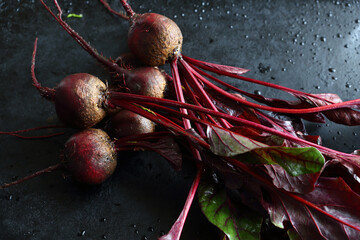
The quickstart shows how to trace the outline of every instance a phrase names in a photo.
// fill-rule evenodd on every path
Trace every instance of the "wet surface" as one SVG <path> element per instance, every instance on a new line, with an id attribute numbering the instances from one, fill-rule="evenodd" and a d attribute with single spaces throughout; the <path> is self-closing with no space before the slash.
<path id="1" fill-rule="evenodd" d="M 183 31 L 184 38 L 183 53 L 198 59 L 251 69 L 247 76 L 313 93 L 337 93 L 344 101 L 359 97 L 360 31 L 360 4 L 356 1 L 235 1 L 177 1 L 131 1 L 135 12 L 151 11 L 163 14 L 175 20 Z M 138 154 L 121 154 L 118 168 L 114 176 L 99 187 L 85 187 L 77 184 L 68 176 L 59 171 L 42 176 L 18 186 L 0 191 L 0 239 L 154 239 L 162 233 L 167 232 L 181 210 L 194 174 L 192 163 L 185 163 L 184 171 L 176 172 L 160 157 L 155 154 L 146 152 Z M 35 37 L 39 37 L 36 72 L 37 77 L 44 85 L 52 87 L 67 75 L 78 72 L 92 73 L 104 80 L 110 79 L 108 73 L 67 35 L 45 10 L 38 1 L 19 1 L 0 1 L 0 69 L 1 75 L 0 90 L 0 130 L 6 131 L 58 123 L 53 105 L 41 98 L 31 85 L 30 70 L 31 54 Z M 66 21 L 95 47 L 106 56 L 115 58 L 126 50 L 127 22 L 109 14 L 98 1 L 60 1 L 65 16 L 69 13 L 83 14 L 83 18 L 70 18 Z M 67 130 L 64 136 L 43 140 L 21 140 L 7 136 L 0 136 L 0 182 L 7 182 L 58 162 L 63 144 L 74 130 Z M 322 125 L 307 123 L 309 133 L 323 135 L 323 145 L 346 152 L 359 148 L 360 127 L 346 127 L 328 122 Z M 204 219 L 196 203 L 191 210 L 182 239 L 218 239 L 216 230 Z M 276 91 L 236 80 L 225 79 L 239 88 L 269 97 L 289 97 Z M 109 1 L 115 9 L 121 9 L 118 1 Z"/>

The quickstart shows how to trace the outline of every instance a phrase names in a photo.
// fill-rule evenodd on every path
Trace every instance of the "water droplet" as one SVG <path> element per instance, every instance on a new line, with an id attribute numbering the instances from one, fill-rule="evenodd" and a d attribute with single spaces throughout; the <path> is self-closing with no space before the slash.
<path id="1" fill-rule="evenodd" d="M 351 88 L 353 86 L 349 83 L 346 83 L 345 87 L 346 85 L 346 88 Z"/>
<path id="2" fill-rule="evenodd" d="M 337 131 L 337 134 L 340 135 L 342 134 L 341 131 Z"/>
<path id="3" fill-rule="evenodd" d="M 164 236 L 165 235 L 165 231 L 160 231 L 160 236 Z"/>
<path id="4" fill-rule="evenodd" d="M 231 25 L 228 27 L 231 29 L 233 29 L 233 26 Z"/>
<path id="5" fill-rule="evenodd" d="M 143 240 L 148 240 L 147 236 L 143 236 L 142 239 Z"/>
<path id="6" fill-rule="evenodd" d="M 262 95 L 262 92 L 259 90 L 255 90 L 254 93 L 256 95 Z"/>
<path id="7" fill-rule="evenodd" d="M 194 12 L 197 13 L 198 11 L 198 9 L 194 9 Z"/>
<path id="8" fill-rule="evenodd" d="M 286 68 L 282 68 L 282 71 L 285 72 L 286 70 Z"/>
<path id="9" fill-rule="evenodd" d="M 337 140 L 336 136 L 333 136 L 332 138 L 334 141 Z"/>
<path id="10" fill-rule="evenodd" d="M 320 39 L 322 42 L 326 42 L 328 40 L 324 37 L 320 37 Z"/>
<path id="11" fill-rule="evenodd" d="M 9 195 L 7 195 L 6 198 L 8 200 L 12 200 L 13 199 L 13 195 L 11 194 Z"/>
<path id="12" fill-rule="evenodd" d="M 230 14 L 230 13 L 229 9 L 227 12 L 226 10 L 226 14 Z"/>
<path id="13" fill-rule="evenodd" d="M 102 218 L 101 217 L 100 222 L 106 222 L 108 220 L 106 218 Z"/>
<path id="14" fill-rule="evenodd" d="M 355 132 L 352 133 L 354 134 L 352 135 L 357 136 L 357 133 Z"/>
<path id="15" fill-rule="evenodd" d="M 84 236 L 86 232 L 85 230 L 81 230 L 78 234 L 78 236 Z"/>
<path id="16" fill-rule="evenodd" d="M 345 44 L 344 47 L 347 48 L 348 48 L 348 44 Z"/>
<path id="17" fill-rule="evenodd" d="M 336 72 L 336 69 L 334 68 L 329 68 L 328 71 L 334 73 Z"/>
<path id="18" fill-rule="evenodd" d="M 342 34 L 338 33 L 337 36 L 338 38 L 342 38 Z"/>
<path id="19" fill-rule="evenodd" d="M 107 239 L 107 236 L 106 235 L 102 235 L 102 239 Z"/>
<path id="20" fill-rule="evenodd" d="M 149 226 L 148 231 L 153 232 L 154 232 L 155 228 L 154 230 L 154 227 L 150 227 Z"/>
<path id="21" fill-rule="evenodd" d="M 356 23 L 360 23 L 360 19 L 356 19 L 355 22 Z"/>
<path id="22" fill-rule="evenodd" d="M 136 229 L 134 232 L 135 234 L 139 234 L 139 230 Z"/>
<path id="23" fill-rule="evenodd" d="M 317 86 L 316 84 L 315 89 L 320 89 L 321 88 L 318 84 Z"/>

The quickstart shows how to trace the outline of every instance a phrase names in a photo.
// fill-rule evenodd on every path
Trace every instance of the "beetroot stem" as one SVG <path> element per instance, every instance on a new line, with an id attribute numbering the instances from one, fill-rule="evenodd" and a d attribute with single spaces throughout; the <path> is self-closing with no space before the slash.
<path id="1" fill-rule="evenodd" d="M 0 189 L 4 189 L 10 187 L 24 182 L 38 176 L 43 174 L 46 173 L 52 172 L 52 171 L 60 169 L 62 166 L 63 168 L 63 164 L 59 163 L 55 165 L 53 165 L 51 166 L 36 172 L 30 175 L 18 180 L 14 181 L 10 183 L 7 183 L 1 186 L 0 185 Z"/>
<path id="2" fill-rule="evenodd" d="M 62 19 L 62 11 L 57 1 L 58 0 L 54 0 L 55 5 L 58 10 L 58 18 L 55 14 L 43 1 L 44 0 L 39 0 L 46 9 L 72 38 L 86 51 L 98 61 L 111 70 L 116 72 L 120 74 L 124 74 L 127 70 L 122 68 L 119 66 L 114 62 L 110 60 L 98 53 L 99 52 L 88 43 L 75 31 Z"/>
<path id="3" fill-rule="evenodd" d="M 171 65 L 171 69 L 174 81 L 175 90 L 177 99 L 180 102 L 185 103 L 185 99 L 183 93 L 181 83 L 179 74 L 177 64 L 178 59 L 176 58 L 172 61 Z M 185 129 L 190 129 L 191 127 L 190 121 L 188 119 L 184 119 L 184 123 Z M 187 109 L 181 108 L 180 111 L 185 114 L 187 114 Z"/>
<path id="4" fill-rule="evenodd" d="M 213 111 L 218 111 L 216 106 L 213 103 L 208 95 L 195 77 L 192 72 L 192 70 L 186 62 L 180 58 L 180 63 L 182 67 L 183 67 L 185 71 L 189 76 L 188 80 L 191 80 L 193 84 L 192 85 L 193 88 L 199 93 L 199 97 L 201 97 L 208 108 L 215 110 Z M 221 117 L 219 120 L 221 124 L 225 127 L 229 128 L 231 127 L 229 123 L 223 119 Z"/>
<path id="5" fill-rule="evenodd" d="M 178 218 L 173 225 L 168 234 L 163 236 L 158 239 L 161 240 L 179 240 L 186 219 L 192 203 L 202 176 L 203 170 L 203 165 L 201 164 L 202 165 L 198 167 L 198 170 L 189 192 L 183 209 Z"/>
<path id="6" fill-rule="evenodd" d="M 135 12 L 133 11 L 131 7 L 127 2 L 127 0 L 121 0 L 121 2 L 128 16 L 131 18 L 135 15 Z"/>
<path id="7" fill-rule="evenodd" d="M 167 99 L 162 99 L 151 97 L 139 95 L 131 94 L 127 93 L 111 92 L 109 102 L 117 105 L 116 98 L 119 101 L 124 100 L 137 102 L 145 105 L 150 102 L 154 103 L 163 104 L 174 107 L 180 107 L 190 109 L 196 111 L 203 112 L 214 116 L 221 117 L 230 121 L 233 121 L 243 125 L 256 128 L 267 132 L 284 138 L 292 141 L 300 143 L 317 148 L 325 152 L 332 153 L 336 155 L 352 157 L 358 157 L 358 156 L 341 152 L 331 149 L 325 147 L 305 140 L 292 135 L 288 133 L 282 132 L 248 120 L 236 117 L 223 113 L 214 111 L 203 107 L 171 100 Z"/>
<path id="8" fill-rule="evenodd" d="M 37 48 L 37 44 L 38 38 L 36 38 L 34 43 L 34 47 L 32 56 L 31 67 L 31 73 L 33 84 L 33 85 L 39 92 L 41 96 L 48 100 L 53 101 L 54 99 L 55 93 L 55 89 L 50 88 L 41 86 L 41 85 L 37 79 L 35 73 L 35 60 Z"/>
<path id="9" fill-rule="evenodd" d="M 13 131 L 4 132 L 6 131 L 0 131 L 0 135 L 9 135 L 17 137 L 23 139 L 39 139 L 48 138 L 61 135 L 65 133 L 63 132 L 55 133 L 47 135 L 37 136 L 23 136 L 18 133 L 21 133 L 45 129 L 58 128 L 66 128 L 65 126 L 59 125 L 51 125 L 47 126 L 44 126 L 32 128 L 25 129 Z"/>
<path id="10" fill-rule="evenodd" d="M 218 92 L 223 95 L 223 96 L 240 103 L 245 105 L 249 107 L 275 112 L 289 114 L 301 114 L 314 113 L 337 109 L 341 108 L 345 108 L 353 105 L 355 106 L 360 105 L 360 99 L 356 99 L 344 102 L 331 104 L 329 105 L 300 109 L 295 109 L 279 108 L 266 106 L 257 104 L 240 98 L 226 91 L 215 85 L 199 74 L 199 73 L 194 70 L 194 72 L 195 76 L 199 78 L 202 82 L 210 88 Z"/>
<path id="11" fill-rule="evenodd" d="M 118 12 L 111 8 L 109 4 L 108 4 L 106 0 L 100 0 L 100 1 L 108 11 L 126 20 L 129 20 L 129 16 L 128 16 L 125 14 L 121 12 Z"/>
<path id="12" fill-rule="evenodd" d="M 332 102 L 312 94 L 296 90 L 290 88 L 275 84 L 262 81 L 255 79 L 250 78 L 239 75 L 234 74 L 223 71 L 206 66 L 206 62 L 205 62 L 198 60 L 182 55 L 183 58 L 191 64 L 206 70 L 216 73 L 220 75 L 224 75 L 230 77 L 235 78 L 249 82 L 269 87 L 294 94 L 295 95 L 304 95 L 326 101 L 330 103 L 334 103 Z M 220 80 L 217 81 L 217 82 L 224 85 L 224 84 L 225 83 Z"/>

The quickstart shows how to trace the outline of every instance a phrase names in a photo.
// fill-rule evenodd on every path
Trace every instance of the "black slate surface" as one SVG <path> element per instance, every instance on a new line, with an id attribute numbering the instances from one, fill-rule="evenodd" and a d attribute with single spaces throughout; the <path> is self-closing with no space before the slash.
<path id="1" fill-rule="evenodd" d="M 360 5 L 358 1 L 288 1 L 284 0 L 264 1 L 182 1 L 150 0 L 130 2 L 137 13 L 150 11 L 163 14 L 175 20 L 183 31 L 184 38 L 183 53 L 194 58 L 251 69 L 247 76 L 313 93 L 336 92 L 345 100 L 359 98 Z M 181 210 L 194 174 L 192 163 L 185 163 L 183 172 L 176 172 L 160 157 L 155 154 L 146 152 L 139 154 L 121 154 L 118 170 L 106 183 L 97 187 L 86 187 L 76 184 L 70 177 L 59 172 L 51 173 L 12 188 L 0 191 L 0 240 L 45 239 L 155 239 L 163 231 L 167 232 Z M 109 79 L 108 73 L 69 37 L 44 9 L 39 1 L 22 0 L 10 1 L 0 0 L 0 90 L 0 131 L 7 131 L 58 123 L 53 105 L 41 98 L 31 85 L 30 63 L 34 39 L 39 37 L 36 72 L 38 79 L 46 86 L 54 86 L 66 75 L 77 72 L 87 72 L 98 76 L 104 80 Z M 127 22 L 108 13 L 98 1 L 59 1 L 66 13 L 83 13 L 83 19 L 71 18 L 66 21 L 104 55 L 113 58 L 126 51 Z M 39 169 L 58 162 L 63 144 L 74 130 L 66 130 L 66 136 L 42 140 L 22 140 L 7 136 L 0 136 L 0 182 L 7 182 L 18 176 L 24 176 Z M 360 131 L 359 127 L 346 127 L 331 123 L 321 125 L 308 123 L 310 133 L 323 135 L 324 146 L 347 152 L 359 148 L 358 135 Z M 185 227 L 182 239 L 218 239 L 216 229 L 208 223 L 195 202 Z M 265 97 L 285 96 L 276 91 L 236 80 L 225 80 L 247 91 L 260 91 Z M 109 1 L 114 8 L 120 10 L 119 1 Z M 52 1 L 45 1 L 53 7 Z"/>

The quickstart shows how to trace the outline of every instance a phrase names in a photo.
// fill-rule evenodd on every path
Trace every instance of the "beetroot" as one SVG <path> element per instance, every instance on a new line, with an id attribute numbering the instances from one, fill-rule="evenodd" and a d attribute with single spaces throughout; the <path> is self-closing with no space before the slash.
<path id="1" fill-rule="evenodd" d="M 126 86 L 130 91 L 132 93 L 153 97 L 162 98 L 164 94 L 164 92 L 166 85 L 166 78 L 164 74 L 157 68 L 153 67 L 143 67 L 139 68 L 136 68 L 128 72 L 128 73 L 125 77 L 125 82 Z"/>
<path id="2" fill-rule="evenodd" d="M 64 154 L 61 162 L 36 172 L 23 178 L 10 183 L 3 184 L 0 188 L 1 189 L 7 188 L 24 182 L 40 175 L 64 168 L 68 170 L 77 181 L 87 184 L 100 184 L 113 174 L 117 165 L 117 154 L 114 141 L 113 143 L 107 133 L 102 130 L 90 128 L 79 132 L 73 135 L 65 144 Z"/>
<path id="3" fill-rule="evenodd" d="M 103 107 L 107 89 L 105 84 L 101 80 L 94 76 L 86 73 L 78 73 L 67 76 L 63 79 L 56 88 L 54 99 L 56 111 L 59 119 L 69 126 L 80 128 L 88 128 L 93 126 L 101 121 L 105 117 L 106 113 L 105 109 Z"/>
<path id="4" fill-rule="evenodd" d="M 155 130 L 155 125 L 152 121 L 137 114 L 129 110 L 123 109 L 117 113 L 112 117 L 110 119 L 107 126 L 108 131 L 110 135 L 116 138 L 120 138 L 133 135 L 139 134 L 150 133 Z"/>
<path id="5" fill-rule="evenodd" d="M 38 90 L 42 96 L 49 100 L 54 101 L 57 114 L 60 120 L 70 127 L 83 129 L 91 127 L 100 122 L 105 117 L 106 113 L 105 109 L 103 108 L 106 100 L 107 87 L 99 78 L 87 73 L 78 73 L 67 76 L 61 81 L 55 89 L 44 87 L 39 83 L 35 75 L 35 58 L 37 46 L 37 38 L 34 44 L 34 49 L 32 57 L 32 62 L 31 69 L 33 84 Z"/>
<path id="6" fill-rule="evenodd" d="M 146 13 L 144 14 L 136 14 L 130 18 L 130 25 L 128 33 L 128 45 L 132 52 L 145 64 L 151 66 L 160 66 L 180 55 L 183 39 L 183 37 L 180 29 L 174 21 L 162 15 L 154 13 Z"/>
<path id="7" fill-rule="evenodd" d="M 64 157 L 64 163 L 67 168 L 74 178 L 80 182 L 88 184 L 99 184 L 105 181 L 115 170 L 117 163 L 117 154 L 113 143 L 107 133 L 99 129 L 87 129 L 73 135 L 65 144 Z"/>

